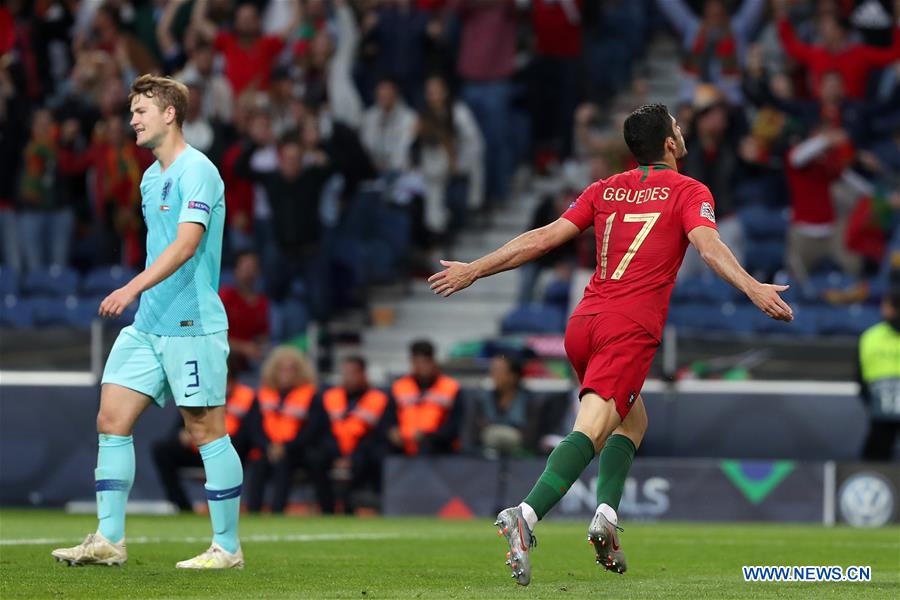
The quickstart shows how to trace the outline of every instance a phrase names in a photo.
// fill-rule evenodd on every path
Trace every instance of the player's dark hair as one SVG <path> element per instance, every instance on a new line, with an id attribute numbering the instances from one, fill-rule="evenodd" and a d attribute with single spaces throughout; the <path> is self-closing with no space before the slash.
<path id="1" fill-rule="evenodd" d="M 672 119 L 666 106 L 662 104 L 650 104 L 639 107 L 626 118 L 624 125 L 624 139 L 629 149 L 639 164 L 644 165 L 662 161 L 665 155 L 665 140 L 670 137 L 675 137 Z"/>
<path id="2" fill-rule="evenodd" d="M 434 345 L 428 340 L 421 339 L 413 342 L 410 346 L 409 352 L 412 357 L 422 357 L 432 359 L 434 358 L 435 352 Z"/>
<path id="3" fill-rule="evenodd" d="M 359 369 L 365 372 L 367 367 L 367 363 L 365 359 L 360 355 L 349 355 L 343 359 L 343 362 L 356 365 Z"/>

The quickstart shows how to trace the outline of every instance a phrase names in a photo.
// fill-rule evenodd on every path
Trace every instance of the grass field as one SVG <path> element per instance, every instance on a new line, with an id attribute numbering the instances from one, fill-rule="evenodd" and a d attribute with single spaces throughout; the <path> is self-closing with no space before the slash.
<path id="1" fill-rule="evenodd" d="M 792 525 L 762 525 L 626 524 L 622 540 L 631 568 L 624 577 L 608 573 L 595 564 L 585 536 L 586 523 L 549 521 L 536 530 L 540 543 L 533 554 L 534 578 L 528 589 L 514 585 L 503 562 L 505 549 L 488 521 L 442 521 L 426 519 L 245 517 L 240 524 L 247 567 L 242 571 L 214 572 L 185 572 L 174 570 L 174 563 L 207 548 L 210 524 L 204 516 L 128 517 L 129 563 L 123 567 L 71 567 L 55 562 L 48 554 L 54 546 L 74 544 L 96 525 L 93 517 L 65 515 L 61 512 L 0 510 L 0 598 L 121 598 L 203 597 L 214 598 L 550 598 L 720 598 L 799 597 L 900 598 L 900 528 L 869 530 Z M 872 583 L 744 583 L 741 565 L 871 565 Z"/>

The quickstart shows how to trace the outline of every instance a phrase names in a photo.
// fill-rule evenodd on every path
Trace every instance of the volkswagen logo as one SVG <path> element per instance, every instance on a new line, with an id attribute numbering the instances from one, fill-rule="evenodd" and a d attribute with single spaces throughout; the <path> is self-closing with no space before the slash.
<path id="1" fill-rule="evenodd" d="M 844 482 L 839 491 L 839 506 L 842 517 L 851 525 L 857 527 L 880 527 L 888 523 L 893 516 L 895 503 L 894 492 L 889 482 L 879 474 L 871 472 L 865 472 L 853 475 Z"/>

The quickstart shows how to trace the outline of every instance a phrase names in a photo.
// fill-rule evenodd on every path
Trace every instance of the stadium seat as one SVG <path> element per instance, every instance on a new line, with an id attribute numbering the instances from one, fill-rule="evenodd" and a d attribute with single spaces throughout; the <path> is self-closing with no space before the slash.
<path id="1" fill-rule="evenodd" d="M 741 334 L 750 334 L 756 332 L 756 316 L 759 311 L 756 307 L 751 304 L 726 302 L 719 307 L 718 314 L 713 320 L 715 328 L 725 331 Z"/>
<path id="2" fill-rule="evenodd" d="M 718 305 L 737 299 L 739 293 L 733 286 L 716 277 L 692 277 L 678 280 L 673 291 L 673 300 L 681 303 L 704 302 Z"/>
<path id="3" fill-rule="evenodd" d="M 515 308 L 504 317 L 501 326 L 502 334 L 528 333 L 537 334 L 560 333 L 565 331 L 566 314 L 565 310 L 553 306 L 530 305 L 522 307 Z"/>
<path id="4" fill-rule="evenodd" d="M 18 297 L 12 294 L 6 294 L 0 302 L 0 326 L 16 329 L 29 329 L 34 326 L 33 307 L 30 302 L 26 299 Z"/>
<path id="5" fill-rule="evenodd" d="M 16 295 L 19 291 L 19 277 L 17 273 L 9 268 L 0 266 L 0 297 L 8 295 Z"/>
<path id="6" fill-rule="evenodd" d="M 36 296 L 49 296 L 64 297 L 78 294 L 79 275 L 73 270 L 59 267 L 49 267 L 51 268 L 35 271 L 27 274 L 23 281 L 22 290 L 24 294 Z"/>
<path id="7" fill-rule="evenodd" d="M 309 323 L 310 317 L 308 309 L 305 303 L 295 299 L 289 299 L 280 306 L 280 336 L 284 342 L 294 337 L 305 333 Z"/>
<path id="8" fill-rule="evenodd" d="M 824 335 L 835 335 L 858 336 L 869 327 L 881 321 L 880 311 L 877 307 L 865 305 L 852 305 L 850 306 L 819 306 L 815 308 L 818 321 L 818 331 Z"/>
<path id="9" fill-rule="evenodd" d="M 786 247 L 783 241 L 777 240 L 752 240 L 747 242 L 746 251 L 745 265 L 748 272 L 753 273 L 763 273 L 768 278 L 783 267 Z"/>
<path id="10" fill-rule="evenodd" d="M 105 296 L 128 283 L 136 274 L 136 271 L 116 265 L 109 266 L 98 267 L 91 271 L 84 279 L 81 286 L 81 293 L 86 296 Z"/>
<path id="11" fill-rule="evenodd" d="M 28 299 L 33 308 L 35 325 L 39 327 L 68 324 L 68 303 L 77 304 L 77 299 L 74 295 L 65 298 L 53 296 L 37 296 Z"/>
<path id="12" fill-rule="evenodd" d="M 752 205 L 741 209 L 738 216 L 743 226 L 746 237 L 751 240 L 764 240 L 777 239 L 781 240 L 785 238 L 788 226 L 788 220 L 786 212 L 782 209 L 770 208 L 759 205 Z"/>
<path id="13" fill-rule="evenodd" d="M 555 306 L 566 310 L 569 304 L 569 299 L 571 282 L 560 280 L 553 280 L 546 288 L 543 295 L 543 304 L 549 306 Z"/>
<path id="14" fill-rule="evenodd" d="M 406 212 L 396 207 L 384 205 L 379 209 L 376 225 L 377 238 L 384 241 L 390 248 L 397 259 L 403 259 L 408 253 L 410 242 L 410 218 Z"/>

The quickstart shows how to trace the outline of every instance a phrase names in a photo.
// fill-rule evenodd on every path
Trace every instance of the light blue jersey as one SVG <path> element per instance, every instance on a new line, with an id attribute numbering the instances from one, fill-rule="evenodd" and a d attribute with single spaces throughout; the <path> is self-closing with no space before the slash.
<path id="1" fill-rule="evenodd" d="M 215 166 L 203 153 L 188 145 L 164 173 L 158 160 L 146 170 L 141 183 L 142 211 L 147 227 L 147 267 L 177 238 L 178 223 L 189 222 L 200 223 L 207 229 L 194 256 L 166 279 L 142 293 L 134 327 L 139 331 L 160 336 L 200 336 L 228 330 L 227 317 L 218 293 L 225 215 L 224 184 Z"/>

